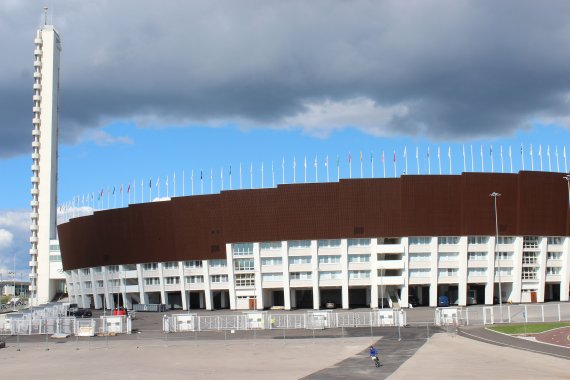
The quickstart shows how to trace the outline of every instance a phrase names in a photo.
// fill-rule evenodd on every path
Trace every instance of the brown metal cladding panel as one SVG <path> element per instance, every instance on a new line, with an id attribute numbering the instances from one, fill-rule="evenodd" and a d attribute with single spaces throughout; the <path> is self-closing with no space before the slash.
<path id="1" fill-rule="evenodd" d="M 340 198 L 339 205 L 341 226 L 340 236 L 357 238 L 362 237 L 391 236 L 400 231 L 400 181 L 396 179 L 361 179 L 357 180 L 340 180 Z"/>
<path id="2" fill-rule="evenodd" d="M 403 176 L 402 181 L 402 203 L 401 232 L 402 236 L 460 236 L 461 176 Z"/>
<path id="3" fill-rule="evenodd" d="M 205 196 L 184 197 L 172 199 L 172 223 L 174 251 L 173 254 L 176 260 L 182 260 L 222 259 L 226 257 L 225 243 L 222 219 L 220 196 L 215 195 L 203 195 Z"/>
<path id="4" fill-rule="evenodd" d="M 128 238 L 131 244 L 131 252 L 138 263 L 167 261 L 171 261 L 175 260 L 174 247 L 173 223 L 171 211 L 172 203 L 167 201 L 133 205 L 128 208 L 130 231 L 132 232 Z"/>
<path id="5" fill-rule="evenodd" d="M 90 263 L 104 263 L 101 265 L 115 265 L 136 263 L 139 257 L 133 253 L 132 236 L 130 232 L 131 225 L 128 213 L 123 209 L 112 209 L 103 211 L 97 212 L 92 216 L 95 222 L 95 228 L 92 232 L 95 238 L 99 239 L 98 244 L 93 246 L 89 255 Z"/>
<path id="6" fill-rule="evenodd" d="M 98 266 L 102 265 L 98 260 L 99 258 L 95 256 L 97 250 L 101 239 L 95 232 L 95 219 L 90 216 L 86 216 L 73 219 L 69 222 L 62 224 L 58 226 L 58 234 L 62 259 L 63 269 L 68 270 L 93 266 Z"/>
<path id="7" fill-rule="evenodd" d="M 494 204 L 494 199 L 489 195 L 494 192 L 501 194 L 497 199 L 497 210 L 499 229 L 499 235 L 515 235 L 517 230 L 517 199 L 518 195 L 517 182 L 517 176 L 513 174 L 464 173 L 462 177 L 462 186 L 463 190 L 462 205 L 462 226 L 460 235 L 495 235 L 496 231 Z"/>
<path id="8" fill-rule="evenodd" d="M 568 229 L 566 228 L 566 216 L 561 210 L 567 209 L 568 199 L 568 191 L 567 184 L 561 173 L 534 172 L 520 172 L 518 177 L 519 191 L 519 200 L 518 207 L 520 216 L 519 220 L 518 231 L 520 235 L 559 236 L 563 236 L 568 234 Z"/>

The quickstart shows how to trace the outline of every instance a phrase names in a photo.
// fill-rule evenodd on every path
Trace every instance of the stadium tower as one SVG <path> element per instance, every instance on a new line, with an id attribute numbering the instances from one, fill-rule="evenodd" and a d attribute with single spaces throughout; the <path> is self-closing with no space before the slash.
<path id="1" fill-rule="evenodd" d="M 35 39 L 34 61 L 32 153 L 31 201 L 30 248 L 31 259 L 30 263 L 30 296 L 32 305 L 50 302 L 56 294 L 64 292 L 59 255 L 59 246 L 56 229 L 57 221 L 57 191 L 58 145 L 59 91 L 59 79 L 61 43 L 59 35 L 52 25 L 47 25 L 47 16 L 44 23 L 37 32 Z"/>

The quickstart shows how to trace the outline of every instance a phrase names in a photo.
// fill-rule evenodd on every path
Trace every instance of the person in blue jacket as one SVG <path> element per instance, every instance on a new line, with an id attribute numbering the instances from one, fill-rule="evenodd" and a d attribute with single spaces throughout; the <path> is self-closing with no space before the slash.
<path id="1" fill-rule="evenodd" d="M 369 352 L 369 356 L 370 356 L 372 360 L 374 360 L 377 366 L 377 368 L 380 364 L 380 362 L 378 356 L 378 351 L 374 346 L 370 346 Z"/>

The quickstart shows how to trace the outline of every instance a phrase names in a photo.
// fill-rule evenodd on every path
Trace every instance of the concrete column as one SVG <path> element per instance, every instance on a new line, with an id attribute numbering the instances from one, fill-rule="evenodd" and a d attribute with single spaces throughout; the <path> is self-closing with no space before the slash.
<path id="1" fill-rule="evenodd" d="M 408 238 L 402 238 L 401 243 L 403 250 L 403 255 L 402 260 L 404 268 L 402 275 L 404 281 L 404 285 L 401 289 L 401 295 L 400 304 L 402 308 L 409 306 L 408 299 L 409 292 L 408 265 Z"/>
<path id="2" fill-rule="evenodd" d="M 236 310 L 236 303 L 235 280 L 234 271 L 233 252 L 231 244 L 226 244 L 226 258 L 227 262 L 228 282 L 229 298 L 230 310 Z"/>
<path id="3" fill-rule="evenodd" d="M 285 310 L 291 310 L 291 301 L 290 278 L 289 268 L 288 253 L 288 241 L 282 241 L 282 249 L 281 253 L 282 261 L 283 285 L 284 302 L 284 306 Z"/>
<path id="4" fill-rule="evenodd" d="M 347 239 L 342 239 L 341 242 L 340 252 L 341 254 L 340 258 L 341 274 L 341 283 L 342 305 L 342 309 L 349 309 L 349 289 L 348 282 L 349 284 L 348 277 L 348 243 Z"/>
<path id="5" fill-rule="evenodd" d="M 430 290 L 430 298 L 429 307 L 437 307 L 438 303 L 437 297 L 438 295 L 437 289 L 438 291 L 438 251 L 437 246 L 438 244 L 437 237 L 432 237 L 430 246 L 431 262 L 431 267 Z"/>
<path id="6" fill-rule="evenodd" d="M 297 307 L 296 300 L 296 290 L 293 288 L 291 288 L 290 291 L 291 306 L 292 308 L 296 308 Z"/>
<path id="7" fill-rule="evenodd" d="M 256 306 L 256 310 L 263 310 L 264 306 L 264 297 L 262 285 L 261 269 L 260 250 L 260 243 L 253 243 L 253 252 L 255 276 L 255 284 Z"/>
<path id="8" fill-rule="evenodd" d="M 96 309 L 102 309 L 103 305 L 101 304 L 103 303 L 102 300 L 104 296 L 104 295 L 99 294 L 95 294 L 94 297 L 95 310 Z"/>
<path id="9" fill-rule="evenodd" d="M 369 296 L 370 302 L 370 308 L 374 309 L 378 308 L 378 280 L 378 248 L 377 239 L 373 238 L 371 241 L 371 252 L 370 267 L 369 265 L 371 275 L 370 276 L 370 289 L 366 291 Z"/>
<path id="10" fill-rule="evenodd" d="M 547 237 L 541 237 L 539 245 L 540 250 L 538 259 L 537 261 L 539 265 L 537 275 L 538 286 L 537 297 L 537 303 L 544 303 L 545 293 L 546 267 L 547 259 Z"/>
<path id="11" fill-rule="evenodd" d="M 467 303 L 467 253 L 467 243 L 468 241 L 466 236 L 464 236 L 459 238 L 459 254 L 458 258 L 459 262 L 458 285 L 458 306 L 465 306 Z"/>
<path id="12" fill-rule="evenodd" d="M 220 296 L 221 303 L 221 307 L 222 309 L 227 307 L 228 300 L 227 299 L 227 293 L 225 291 L 221 291 Z"/>
<path id="13" fill-rule="evenodd" d="M 318 251 L 318 240 L 311 240 L 311 256 L 312 276 L 313 298 L 313 310 L 320 310 L 320 302 L 319 279 L 319 274 Z"/>
<path id="14" fill-rule="evenodd" d="M 109 289 L 108 276 L 108 267 L 103 267 L 103 273 L 104 289 L 105 303 L 104 307 L 106 307 L 106 309 L 112 309 L 115 307 L 114 302 L 114 300 L 111 293 Z"/>
<path id="15" fill-rule="evenodd" d="M 515 238 L 514 248 L 513 263 L 513 269 L 512 276 L 513 280 L 511 298 L 512 303 L 521 303 L 522 281 L 521 277 L 522 273 L 523 244 L 524 238 L 521 236 Z M 508 299 L 505 301 L 504 302 L 508 301 Z"/>
<path id="16" fill-rule="evenodd" d="M 141 304 L 147 304 L 148 302 L 148 296 L 145 295 L 144 287 L 145 288 L 143 272 L 142 270 L 143 266 L 142 264 L 138 264 L 136 265 L 137 269 L 138 283 L 139 291 L 139 295 Z"/>
<path id="17" fill-rule="evenodd" d="M 188 305 L 188 301 L 186 296 L 185 283 L 184 267 L 184 263 L 185 262 L 181 261 L 178 264 L 179 268 L 180 286 L 180 290 L 183 310 L 187 310 L 189 309 Z"/>
<path id="18" fill-rule="evenodd" d="M 200 292 L 199 295 L 199 307 L 202 308 L 206 308 L 205 301 L 205 294 L 204 292 Z"/>
<path id="19" fill-rule="evenodd" d="M 566 237 L 563 241 L 563 251 L 561 259 L 562 263 L 561 273 L 560 294 L 560 301 L 569 301 L 569 292 L 564 290 L 569 289 L 570 279 L 570 237 Z"/>
<path id="20" fill-rule="evenodd" d="M 161 262 L 159 263 L 158 264 L 158 273 L 160 281 L 160 285 L 161 303 L 164 304 L 168 304 L 167 296 L 165 290 L 164 278 L 163 271 L 163 263 Z"/>
<path id="21" fill-rule="evenodd" d="M 211 291 L 210 284 L 209 265 L 207 260 L 203 260 L 203 264 L 204 282 L 204 295 L 205 307 L 208 311 L 213 309 L 212 295 Z M 200 299 L 202 308 L 202 298 L 201 301 Z"/>

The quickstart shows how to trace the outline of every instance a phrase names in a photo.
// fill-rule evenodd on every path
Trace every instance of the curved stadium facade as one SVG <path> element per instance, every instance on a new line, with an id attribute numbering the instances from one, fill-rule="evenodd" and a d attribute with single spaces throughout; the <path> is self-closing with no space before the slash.
<path id="1" fill-rule="evenodd" d="M 500 296 L 504 302 L 538 302 L 569 299 L 570 235 L 569 189 L 561 173 L 523 171 L 516 174 L 466 173 L 459 175 L 408 175 L 392 179 L 348 179 L 333 183 L 282 185 L 269 189 L 223 191 L 219 194 L 177 197 L 166 201 L 131 205 L 125 208 L 99 211 L 90 216 L 78 217 L 58 226 L 60 246 L 70 300 L 84 307 L 105 308 L 136 304 L 168 304 L 171 308 L 206 309 L 322 308 L 328 301 L 345 308 L 357 306 L 380 307 L 406 307 L 412 298 L 424 305 L 437 306 L 438 297 L 445 295 L 458 305 L 495 303 Z M 496 224 L 493 192 L 498 192 Z"/>

